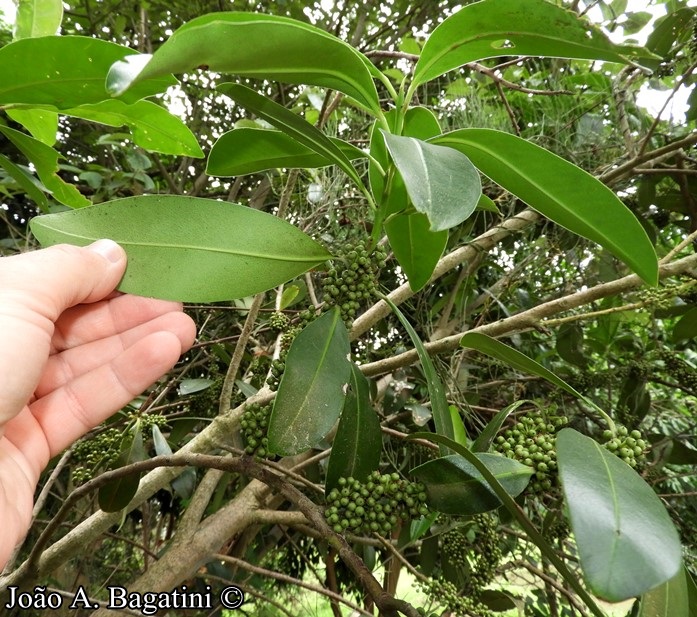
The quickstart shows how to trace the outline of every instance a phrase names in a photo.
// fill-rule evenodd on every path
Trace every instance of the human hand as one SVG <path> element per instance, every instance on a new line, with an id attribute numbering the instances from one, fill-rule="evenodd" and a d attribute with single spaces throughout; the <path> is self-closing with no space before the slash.
<path id="1" fill-rule="evenodd" d="M 122 248 L 112 241 L 101 240 L 88 247 L 61 245 L 0 260 L 0 520 L 3 524 L 0 540 L 0 570 L 6 562 L 15 546 L 25 535 L 31 522 L 34 493 L 41 473 L 51 458 L 133 399 L 175 365 L 181 354 L 190 348 L 195 336 L 195 325 L 177 303 L 111 293 L 125 273 L 126 257 Z"/>

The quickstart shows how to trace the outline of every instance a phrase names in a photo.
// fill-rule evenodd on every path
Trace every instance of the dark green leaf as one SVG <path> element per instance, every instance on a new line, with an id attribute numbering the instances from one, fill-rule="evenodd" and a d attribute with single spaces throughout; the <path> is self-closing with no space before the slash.
<path id="1" fill-rule="evenodd" d="M 652 32 L 649 34 L 646 45 L 647 49 L 661 57 L 664 57 L 668 55 L 675 42 L 685 35 L 689 35 L 697 10 L 694 7 L 690 8 L 683 8 L 674 11 L 670 11 L 655 22 Z"/>
<path id="2" fill-rule="evenodd" d="M 427 383 L 436 432 L 450 439 L 455 440 L 454 429 L 444 388 L 433 363 L 418 335 L 406 318 L 392 301 L 388 297 L 382 298 L 390 307 L 407 331 L 419 357 Z M 442 448 L 441 451 L 444 455 L 448 451 Z"/>
<path id="3" fill-rule="evenodd" d="M 407 277 L 411 288 L 415 292 L 423 288 L 429 280 L 438 261 L 442 255 L 448 240 L 448 234 L 447 230 L 435 232 L 430 230 L 430 225 L 426 215 L 418 213 L 410 214 L 395 214 L 385 222 L 385 228 L 390 244 L 395 256 Z"/>
<path id="4" fill-rule="evenodd" d="M 503 612 L 516 609 L 517 604 L 515 602 L 511 593 L 498 590 L 487 589 L 483 589 L 479 597 L 479 601 L 492 611 L 497 612 Z"/>
<path id="5" fill-rule="evenodd" d="M 42 190 L 37 186 L 37 182 L 28 172 L 14 164 L 4 155 L 0 154 L 0 164 L 5 170 L 36 204 L 45 213 L 48 209 L 47 205 L 48 201 Z"/>
<path id="6" fill-rule="evenodd" d="M 105 88 L 105 79 L 110 66 L 125 57 L 141 56 L 132 50 L 103 40 L 82 36 L 51 36 L 20 40 L 0 48 L 0 74 L 4 78 L 0 82 L 0 105 L 13 104 L 47 105 L 60 110 L 109 99 L 110 95 Z M 146 80 L 121 98 L 126 102 L 135 102 L 145 97 L 164 91 L 176 82 L 171 76 L 164 76 L 157 79 Z"/>
<path id="7" fill-rule="evenodd" d="M 690 339 L 697 337 L 697 307 L 696 307 L 689 310 L 675 325 L 672 332 L 672 338 L 674 342 Z"/>
<path id="8" fill-rule="evenodd" d="M 625 36 L 630 36 L 635 34 L 642 30 L 654 16 L 652 12 L 646 11 L 640 11 L 638 12 L 634 12 L 626 13 L 621 21 L 620 25 L 622 28 Z"/>
<path id="9" fill-rule="evenodd" d="M 641 598 L 639 617 L 690 617 L 688 582 L 689 572 L 683 567 L 674 578 L 644 594 Z"/>
<path id="10" fill-rule="evenodd" d="M 572 12 L 542 0 L 489 0 L 468 5 L 441 23 L 433 32 L 424 45 L 415 69 L 414 84 L 422 84 L 466 63 L 487 58 L 516 55 L 559 57 L 600 60 L 623 63 L 627 62 L 625 55 L 634 52 L 631 48 L 614 45 L 599 28 L 579 18 Z"/>
<path id="11" fill-rule="evenodd" d="M 682 556 L 679 537 L 669 516 L 657 495 L 634 470 L 593 440 L 572 429 L 564 429 L 557 434 L 557 453 L 560 477 L 585 579 L 594 594 L 609 601 L 616 602 L 638 596 L 674 577 L 680 568 Z"/>
<path id="12" fill-rule="evenodd" d="M 510 414 L 523 404 L 529 401 L 521 399 L 502 409 L 492 418 L 482 431 L 475 441 L 471 445 L 472 452 L 486 452 L 489 448 L 501 427 Z"/>
<path id="13" fill-rule="evenodd" d="M 478 168 L 495 182 L 553 221 L 573 232 L 598 243 L 623 261 L 647 283 L 655 285 L 658 279 L 658 265 L 655 250 L 644 229 L 633 214 L 612 191 L 591 175 L 547 150 L 513 135 L 489 129 L 463 129 L 435 138 L 432 142 L 458 149 L 469 157 Z"/>
<path id="14" fill-rule="evenodd" d="M 108 100 L 98 103 L 85 105 L 61 111 L 65 115 L 82 118 L 110 126 L 119 127 L 125 125 L 129 127 L 135 144 L 149 151 L 198 158 L 203 158 L 204 155 L 195 137 L 186 125 L 176 116 L 153 102 L 142 100 L 130 105 L 118 100 Z"/>
<path id="15" fill-rule="evenodd" d="M 583 396 L 555 374 L 522 353 L 484 334 L 473 332 L 464 335 L 460 341 L 460 346 L 471 348 L 498 359 L 518 370 L 539 376 L 577 397 L 583 399 Z"/>
<path id="16" fill-rule="evenodd" d="M 565 361 L 580 367 L 584 367 L 588 365 L 588 361 L 583 352 L 583 344 L 584 340 L 583 329 L 577 324 L 563 324 L 560 328 L 556 338 L 556 350 L 560 357 Z"/>
<path id="17" fill-rule="evenodd" d="M 313 447 L 331 430 L 339 416 L 344 405 L 345 389 L 350 377 L 351 367 L 349 360 L 350 348 L 347 331 L 337 309 L 332 309 L 308 325 L 295 339 L 288 352 L 285 362 L 285 368 L 274 404 L 269 424 L 268 435 L 270 452 L 282 455 L 294 455 Z"/>
<path id="18" fill-rule="evenodd" d="M 80 208 L 90 204 L 89 200 L 80 194 L 76 187 L 65 182 L 56 174 L 59 169 L 58 160 L 60 156 L 57 151 L 38 140 L 25 134 L 5 126 L 0 125 L 0 130 L 24 155 L 34 166 L 41 181 L 56 201 L 73 208 Z"/>
<path id="19" fill-rule="evenodd" d="M 64 242 L 83 246 L 99 238 L 109 237 L 122 245 L 129 256 L 127 271 L 118 289 L 135 294 L 192 302 L 210 302 L 250 296 L 289 280 L 331 257 L 323 248 L 295 227 L 269 214 L 235 204 L 183 196 L 154 195 L 121 199 L 78 210 L 36 217 L 31 222 L 32 231 L 44 246 Z"/>
<path id="20" fill-rule="evenodd" d="M 456 149 L 431 144 L 415 138 L 394 135 L 383 131 L 383 136 L 391 156 L 404 181 L 410 199 L 417 211 L 426 214 L 430 222 L 431 231 L 442 231 L 455 226 L 468 218 L 474 211 L 481 195 L 481 182 L 478 172 L 467 157 Z"/>
<path id="21" fill-rule="evenodd" d="M 17 2 L 17 9 L 14 27 L 14 39 L 32 38 L 53 35 L 57 33 L 62 21 L 63 13 L 63 4 L 61 0 L 22 0 Z"/>
<path id="22" fill-rule="evenodd" d="M 207 163 L 206 173 L 217 176 L 238 176 L 276 168 L 318 168 L 334 164 L 333 160 L 304 145 L 284 132 L 274 130 L 247 128 L 238 128 L 223 134 L 212 147 Z M 339 139 L 329 138 L 332 143 L 343 153 L 346 159 L 351 160 L 367 156 L 361 150 Z"/>
<path id="23" fill-rule="evenodd" d="M 410 472 L 426 487 L 429 507 L 446 514 L 459 515 L 471 515 L 489 511 L 499 507 L 502 503 L 489 487 L 478 470 L 462 456 L 455 454 L 429 461 L 415 468 Z M 512 459 L 495 454 L 477 453 L 477 458 L 482 461 L 511 496 L 516 497 L 525 489 L 534 470 Z"/>
<path id="24" fill-rule="evenodd" d="M 118 94 L 143 80 L 172 73 L 183 73 L 203 65 L 213 71 L 297 84 L 317 85 L 337 90 L 351 96 L 373 112 L 380 114 L 380 104 L 367 59 L 349 45 L 326 32 L 312 26 L 286 17 L 240 12 L 221 12 L 201 16 L 182 26 L 149 58 L 116 63 L 109 73 L 107 84 L 110 91 Z"/>
<path id="25" fill-rule="evenodd" d="M 382 449 L 382 434 L 379 420 L 371 404 L 368 382 L 355 364 L 351 364 L 351 375 L 344 405 L 328 464 L 326 479 L 326 492 L 337 486 L 340 477 L 352 477 L 359 481 L 365 481 L 371 472 L 377 469 Z"/>
<path id="26" fill-rule="evenodd" d="M 362 186 L 362 180 L 341 148 L 315 127 L 301 117 L 269 99 L 244 86 L 230 83 L 218 85 L 218 90 L 261 118 L 269 122 L 303 145 L 324 157 L 340 167 L 357 185 Z"/>
<path id="27" fill-rule="evenodd" d="M 98 492 L 98 499 L 99 507 L 105 512 L 116 512 L 126 507 L 136 493 L 142 473 L 134 473 L 115 480 L 100 488 Z M 138 420 L 133 428 L 123 439 L 119 456 L 115 464 L 114 469 L 147 459 L 147 454 L 144 447 L 141 424 Z"/>

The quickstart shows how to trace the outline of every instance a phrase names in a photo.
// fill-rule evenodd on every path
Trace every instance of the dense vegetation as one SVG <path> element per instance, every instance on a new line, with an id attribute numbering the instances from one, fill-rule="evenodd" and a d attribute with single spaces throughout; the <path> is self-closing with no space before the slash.
<path id="1" fill-rule="evenodd" d="M 689 1 L 652 1 L 640 12 L 623 0 L 435 2 L 181 2 L 36 0 L 21 4 L 16 27 L 0 30 L 0 250 L 9 255 L 77 235 L 133 241 L 131 263 L 150 264 L 126 276 L 124 290 L 181 299 L 200 325 L 198 342 L 171 374 L 53 462 L 44 475 L 31 534 L 0 578 L 0 589 L 43 585 L 71 596 L 81 586 L 99 602 L 110 584 L 136 592 L 238 587 L 246 593 L 245 615 L 313 615 L 308 603 L 321 595 L 334 615 L 601 615 L 616 601 L 615 615 L 688 617 L 697 611 L 697 438 L 695 428 L 697 385 L 697 131 L 697 16 Z M 150 251 L 152 237 L 196 247 L 181 254 Z M 652 112 L 637 103 L 651 91 L 666 104 Z M 219 607 L 159 614 L 223 615 Z"/>

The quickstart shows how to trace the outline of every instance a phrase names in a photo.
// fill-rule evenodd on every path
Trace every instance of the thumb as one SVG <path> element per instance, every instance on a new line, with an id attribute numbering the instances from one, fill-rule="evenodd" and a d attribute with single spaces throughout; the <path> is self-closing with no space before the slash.
<path id="1" fill-rule="evenodd" d="M 0 262 L 0 302 L 8 300 L 15 305 L 19 304 L 54 321 L 68 308 L 77 304 L 94 302 L 102 299 L 115 289 L 123 275 L 126 265 L 126 254 L 118 244 L 111 240 L 102 239 L 86 247 L 80 247 L 62 244 L 20 255 L 4 258 Z"/>

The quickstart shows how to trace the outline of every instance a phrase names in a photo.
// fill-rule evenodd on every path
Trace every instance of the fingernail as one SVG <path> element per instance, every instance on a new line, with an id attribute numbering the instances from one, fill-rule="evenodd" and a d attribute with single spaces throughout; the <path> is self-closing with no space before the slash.
<path id="1" fill-rule="evenodd" d="M 115 241 L 108 239 L 100 239 L 88 246 L 87 248 L 99 254 L 111 262 L 114 263 L 121 261 L 123 257 L 123 250 Z"/>

